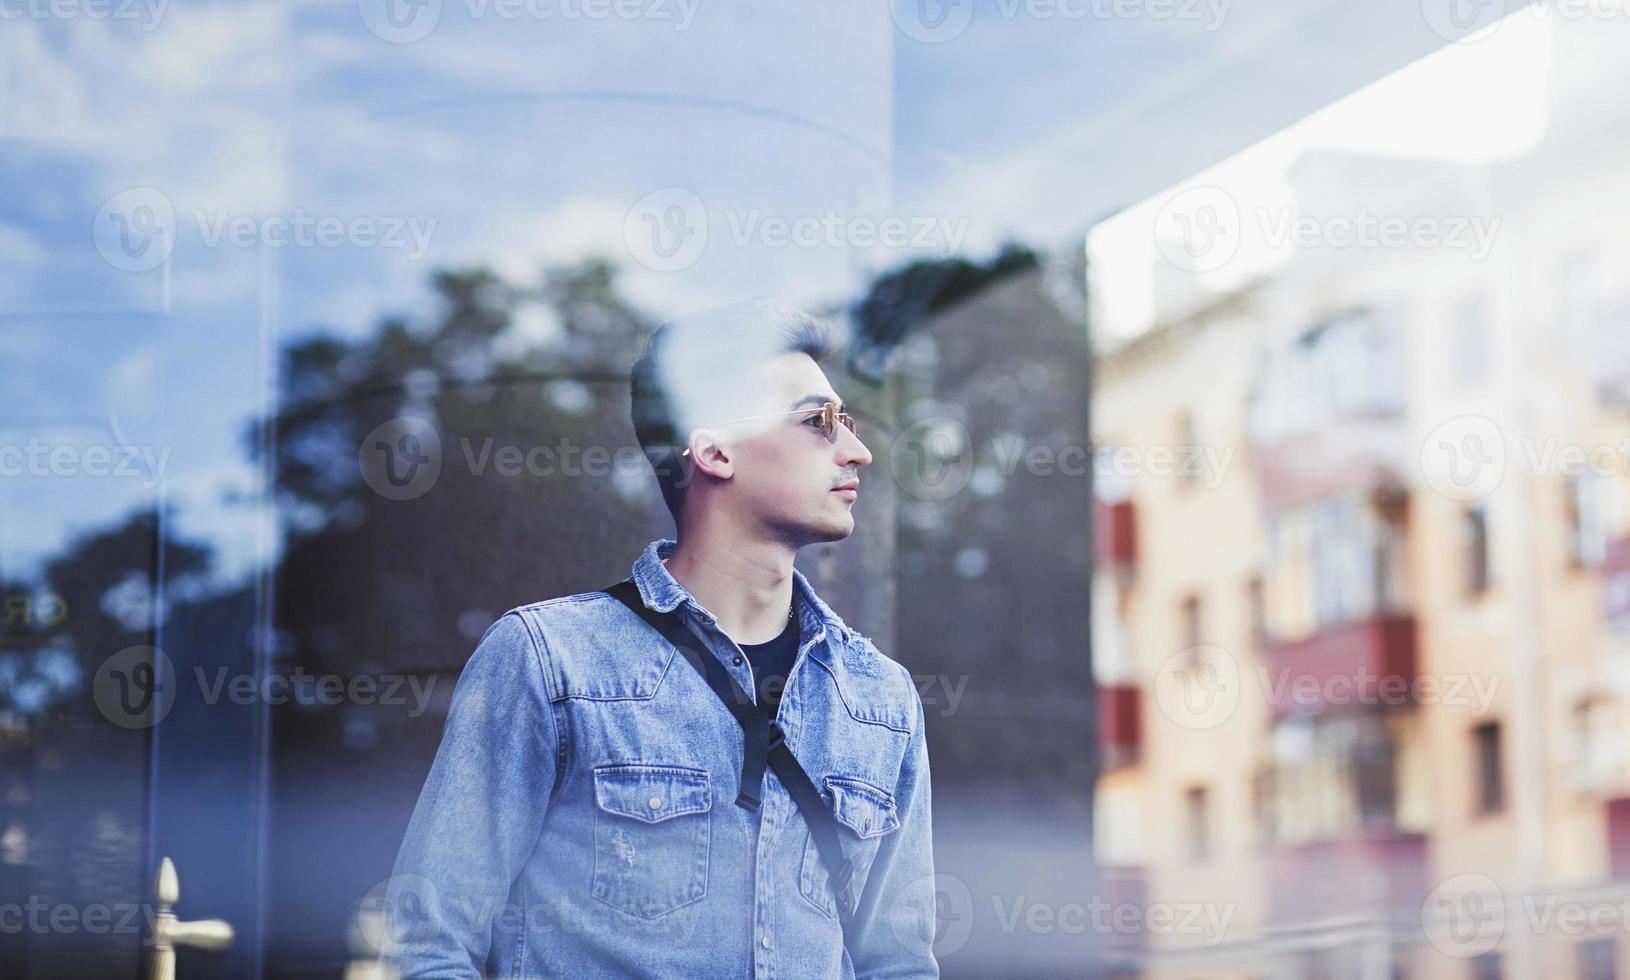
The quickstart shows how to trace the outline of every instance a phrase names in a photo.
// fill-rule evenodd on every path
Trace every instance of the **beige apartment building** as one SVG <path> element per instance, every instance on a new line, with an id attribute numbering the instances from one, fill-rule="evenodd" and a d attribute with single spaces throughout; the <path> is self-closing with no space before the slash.
<path id="1" fill-rule="evenodd" d="M 1624 42 L 1623 29 L 1570 21 L 1549 26 L 1545 130 L 1530 148 L 1476 164 L 1307 148 L 1285 171 L 1298 214 L 1325 221 L 1270 269 L 1219 291 L 1180 259 L 1157 274 L 1153 325 L 1100 353 L 1093 404 L 1098 483 L 1094 642 L 1103 766 L 1097 785 L 1093 843 L 1111 904 L 1125 913 L 1102 939 L 1128 976 L 1188 978 L 1583 978 L 1630 976 L 1630 275 L 1630 106 L 1602 74 L 1601 45 Z M 1446 227 L 1481 222 L 1483 245 L 1413 235 L 1401 245 L 1356 246 L 1331 231 L 1330 217 L 1364 215 Z M 1241 195 L 1238 221 L 1260 217 Z"/>

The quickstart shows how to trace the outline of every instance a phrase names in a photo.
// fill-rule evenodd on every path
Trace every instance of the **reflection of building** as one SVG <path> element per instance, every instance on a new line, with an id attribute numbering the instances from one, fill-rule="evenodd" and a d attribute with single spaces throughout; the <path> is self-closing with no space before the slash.
<path id="1" fill-rule="evenodd" d="M 1093 402 L 1102 481 L 1094 632 L 1105 765 L 1096 796 L 1097 860 L 1123 881 L 1145 924 L 1133 965 L 1145 977 L 1610 977 L 1630 970 L 1630 346 L 1630 288 L 1608 272 L 1630 259 L 1620 228 L 1630 210 L 1629 143 L 1598 97 L 1592 113 L 1556 111 L 1546 140 L 1523 158 L 1472 168 L 1309 152 L 1288 174 L 1303 212 L 1498 217 L 1499 235 L 1486 258 L 1448 248 L 1310 247 L 1262 278 L 1158 325 L 1101 357 Z M 1598 24 L 1558 24 L 1554 101 L 1567 104 L 1577 67 L 1568 56 Z M 1157 467 L 1162 452 L 1182 460 L 1197 445 L 1196 467 Z"/>

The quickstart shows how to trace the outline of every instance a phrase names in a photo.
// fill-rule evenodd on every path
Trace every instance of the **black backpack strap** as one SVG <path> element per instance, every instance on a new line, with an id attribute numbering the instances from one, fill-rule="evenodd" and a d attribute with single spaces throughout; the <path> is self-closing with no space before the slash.
<path id="1" fill-rule="evenodd" d="M 766 763 L 780 779 L 807 824 L 832 881 L 840 918 L 847 931 L 857 901 L 852 892 L 853 867 L 843 854 L 834 817 L 809 776 L 784 742 L 783 734 L 768 714 L 758 707 L 713 654 L 676 613 L 662 613 L 645 606 L 633 581 L 624 581 L 605 590 L 663 636 L 704 679 L 744 730 L 744 757 L 737 806 L 757 811 Z"/>

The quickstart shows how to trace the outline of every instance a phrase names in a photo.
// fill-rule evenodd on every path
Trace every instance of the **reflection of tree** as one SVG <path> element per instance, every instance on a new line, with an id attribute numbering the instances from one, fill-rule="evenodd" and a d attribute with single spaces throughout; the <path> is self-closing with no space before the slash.
<path id="1" fill-rule="evenodd" d="M 386 318 L 361 339 L 320 336 L 289 343 L 282 352 L 282 392 L 269 433 L 257 424 L 246 432 L 253 455 L 273 462 L 285 536 L 274 584 L 277 657 L 284 670 L 345 677 L 407 673 L 435 688 L 430 717 L 414 717 L 410 704 L 293 705 L 274 709 L 273 946 L 307 961 L 315 954 L 344 959 L 343 934 L 360 896 L 387 872 L 442 727 L 435 720 L 476 640 L 495 617 L 515 605 L 604 586 L 624 575 L 640 547 L 665 528 L 656 488 L 628 421 L 627 371 L 653 325 L 618 293 L 613 267 L 601 260 L 548 270 L 537 287 L 519 287 L 485 271 L 445 272 L 432 279 L 436 301 L 426 319 Z M 431 435 L 414 452 L 439 461 L 439 473 L 416 495 L 390 500 L 369 484 L 358 455 L 380 448 L 369 436 L 380 425 L 408 415 L 426 421 Z M 277 939 L 290 934 L 303 937 L 295 950 Z"/>
<path id="2" fill-rule="evenodd" d="M 610 451 L 633 445 L 627 419 L 626 372 L 649 325 L 616 291 L 612 267 L 593 260 L 548 273 L 539 289 L 519 289 L 484 271 L 442 273 L 433 280 L 440 308 L 428 326 L 387 317 L 371 336 L 353 341 L 324 336 L 291 344 L 284 350 L 282 394 L 269 451 L 275 455 L 278 500 L 289 520 L 286 547 L 278 572 L 278 619 L 296 661 L 314 669 L 341 672 L 388 665 L 455 668 L 492 616 L 519 602 L 593 586 L 629 555 L 608 545 L 603 527 L 643 527 L 654 488 L 647 474 L 588 473 L 581 451 L 595 445 Z M 438 437 L 440 473 L 422 496 L 389 500 L 370 489 L 358 465 L 359 447 L 374 428 L 400 415 L 426 419 Z M 264 453 L 257 426 L 249 433 L 252 452 Z M 599 549 L 605 561 L 588 560 Z"/>
<path id="3" fill-rule="evenodd" d="M 143 845 L 148 732 L 120 729 L 99 713 L 91 684 L 104 660 L 127 647 L 154 643 L 154 629 L 171 618 L 181 600 L 199 590 L 212 562 L 209 548 L 177 538 L 158 512 L 147 510 L 77 537 L 30 582 L 7 583 L 0 591 L 5 612 L 0 661 L 0 893 L 36 895 L 83 908 L 90 902 L 130 901 L 145 893 L 146 857 Z M 26 933 L 0 937 L 0 960 L 31 975 L 103 975 L 134 957 L 139 936 L 103 931 L 54 943 Z M 161 522 L 166 539 L 160 554 Z"/>
<path id="4" fill-rule="evenodd" d="M 930 727 L 937 792 L 967 785 L 988 788 L 996 774 L 1029 792 L 1061 801 L 1090 799 L 1090 695 L 1085 597 L 1090 589 L 1088 411 L 1091 367 L 1085 330 L 1059 309 L 1034 252 L 1009 245 L 986 266 L 919 263 L 882 278 L 860 309 L 862 335 L 897 344 L 891 367 L 901 391 L 901 438 L 890 461 L 900 488 L 895 563 L 901 659 L 916 669 L 967 680 L 956 718 Z M 1029 468 L 1024 454 L 1036 446 L 1074 467 Z M 950 708 L 942 689 L 927 694 L 938 699 L 928 710 Z"/>
<path id="5" fill-rule="evenodd" d="M 0 647 L 0 711 L 33 717 L 36 725 L 49 723 L 51 713 L 71 710 L 94 713 L 88 682 L 104 659 L 127 646 L 150 643 L 162 608 L 157 591 L 159 514 L 143 510 L 117 524 L 79 536 L 45 565 L 39 583 L 9 583 L 0 588 L 4 610 L 4 645 Z M 206 545 L 176 539 L 172 533 L 163 556 L 165 578 L 179 595 L 188 594 L 194 581 L 210 569 L 211 553 Z"/>
<path id="6" fill-rule="evenodd" d="M 850 363 L 857 374 L 874 380 L 881 379 L 887 357 L 910 331 L 935 314 L 959 304 L 1012 274 L 1039 267 L 1039 256 L 1027 246 L 1007 242 L 986 265 L 959 258 L 917 261 L 880 275 L 855 308 L 856 340 Z"/>

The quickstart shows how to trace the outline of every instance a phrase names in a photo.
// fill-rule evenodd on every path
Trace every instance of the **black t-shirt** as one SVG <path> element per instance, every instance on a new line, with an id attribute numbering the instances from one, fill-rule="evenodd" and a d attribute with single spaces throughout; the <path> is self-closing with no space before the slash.
<path id="1" fill-rule="evenodd" d="M 780 635 L 769 641 L 759 644 L 739 644 L 752 666 L 759 704 L 773 717 L 777 712 L 781 693 L 796 657 L 801 637 L 799 618 L 795 613 Z"/>

